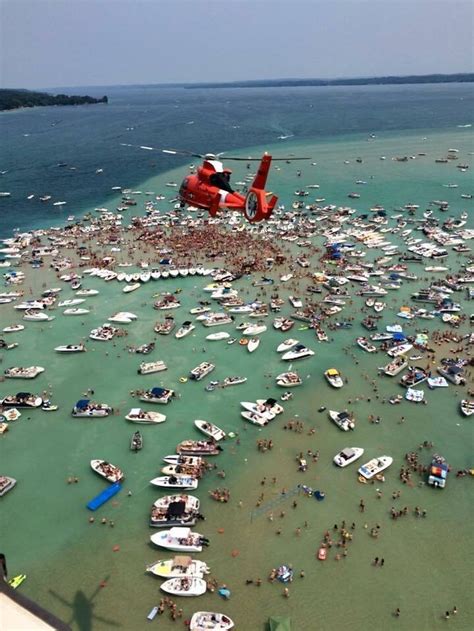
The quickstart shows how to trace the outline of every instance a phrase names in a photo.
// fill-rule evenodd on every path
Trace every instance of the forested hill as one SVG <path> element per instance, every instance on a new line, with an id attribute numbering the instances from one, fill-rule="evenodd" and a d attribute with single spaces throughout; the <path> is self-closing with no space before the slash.
<path id="1" fill-rule="evenodd" d="M 443 74 L 417 75 L 405 76 L 391 76 L 359 78 L 319 79 L 315 78 L 299 79 L 285 79 L 237 81 L 222 83 L 206 83 L 186 84 L 185 88 L 239 88 L 284 87 L 323 86 L 345 86 L 380 85 L 420 84 L 435 83 L 447 83 L 474 82 L 474 73 L 458 73 L 449 75 Z"/>
<path id="2" fill-rule="evenodd" d="M 70 96 L 62 94 L 54 95 L 42 92 L 38 92 L 26 90 L 4 89 L 0 89 L 0 111 L 16 109 L 26 107 L 46 106 L 57 105 L 75 105 L 105 103 L 109 102 L 107 96 L 98 99 L 88 96 Z"/>

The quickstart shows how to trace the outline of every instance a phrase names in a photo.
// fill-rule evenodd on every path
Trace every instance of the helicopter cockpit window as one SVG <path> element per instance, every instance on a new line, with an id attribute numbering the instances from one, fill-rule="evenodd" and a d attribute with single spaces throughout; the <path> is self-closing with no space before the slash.
<path id="1" fill-rule="evenodd" d="M 209 179 L 210 183 L 220 189 L 226 191 L 230 193 L 234 192 L 230 185 L 230 172 L 218 172 L 212 174 Z"/>

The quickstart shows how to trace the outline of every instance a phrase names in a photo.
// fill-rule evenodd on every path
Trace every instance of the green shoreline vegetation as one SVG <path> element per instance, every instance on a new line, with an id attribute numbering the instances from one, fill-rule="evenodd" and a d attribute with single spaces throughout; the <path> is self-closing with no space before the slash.
<path id="1" fill-rule="evenodd" d="M 108 103 L 108 97 L 104 96 L 98 99 L 87 95 L 83 96 L 59 94 L 53 95 L 43 92 L 38 92 L 20 89 L 0 89 L 0 111 L 12 110 L 26 107 L 30 108 L 39 106 L 66 105 L 78 105 L 89 104 Z"/>
<path id="2" fill-rule="evenodd" d="M 312 78 L 295 78 L 264 80 L 266 79 L 243 81 L 190 84 L 185 85 L 186 88 L 247 88 L 270 87 L 312 87 L 383 85 L 419 84 L 438 83 L 459 83 L 474 82 L 474 73 L 457 73 L 455 74 L 440 74 L 397 76 L 367 77 L 351 78 L 324 79 Z"/>

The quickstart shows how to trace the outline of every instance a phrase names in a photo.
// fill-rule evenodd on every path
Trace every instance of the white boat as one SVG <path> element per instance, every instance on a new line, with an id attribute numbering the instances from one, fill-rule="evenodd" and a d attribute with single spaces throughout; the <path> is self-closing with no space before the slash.
<path id="1" fill-rule="evenodd" d="M 405 356 L 401 355 L 394 359 L 383 368 L 384 373 L 388 376 L 395 376 L 405 369 L 408 365 L 408 361 Z"/>
<path id="2" fill-rule="evenodd" d="M 161 584 L 160 589 L 165 592 L 174 596 L 202 596 L 207 590 L 207 582 L 201 578 L 192 577 L 184 577 L 182 578 L 173 578 L 168 580 Z"/>
<path id="3" fill-rule="evenodd" d="M 91 468 L 99 475 L 104 478 L 108 481 L 114 483 L 119 481 L 123 479 L 124 475 L 122 471 L 116 466 L 111 464 L 104 460 L 96 459 L 92 459 L 90 463 Z"/>
<path id="4" fill-rule="evenodd" d="M 23 318 L 25 321 L 52 321 L 54 318 L 54 316 L 49 316 L 45 313 L 41 311 L 26 310 L 24 315 Z"/>
<path id="5" fill-rule="evenodd" d="M 334 368 L 330 368 L 325 371 L 324 375 L 331 386 L 335 388 L 339 388 L 343 387 L 344 383 L 342 378 L 338 370 Z"/>
<path id="6" fill-rule="evenodd" d="M 188 475 L 171 475 L 169 476 L 160 476 L 155 478 L 150 481 L 150 484 L 163 488 L 168 488 L 188 490 L 193 490 L 197 488 L 199 483 L 198 479 Z"/>
<path id="7" fill-rule="evenodd" d="M 174 578 L 182 578 L 187 577 L 202 578 L 211 571 L 209 566 L 203 561 L 193 559 L 189 556 L 181 555 L 171 559 L 161 560 L 147 566 L 146 571 L 158 577 L 167 579 Z"/>
<path id="8" fill-rule="evenodd" d="M 178 454 L 172 454 L 164 457 L 163 460 L 166 463 L 172 465 L 184 465 L 201 466 L 203 463 L 203 458 L 199 456 L 193 456 Z"/>
<path id="9" fill-rule="evenodd" d="M 150 536 L 152 543 L 158 546 L 169 550 L 181 552 L 201 552 L 203 545 L 208 545 L 208 540 L 199 533 L 192 532 L 190 528 L 182 527 L 173 527 L 173 528 L 156 533 Z"/>
<path id="10" fill-rule="evenodd" d="M 155 387 L 153 388 L 142 392 L 139 396 L 140 400 L 146 402 L 151 403 L 168 404 L 172 399 L 175 395 L 173 390 L 160 387 Z"/>
<path id="11" fill-rule="evenodd" d="M 253 337 L 248 340 L 248 344 L 246 345 L 248 352 L 252 353 L 253 352 L 257 349 L 260 343 L 260 339 L 255 337 Z"/>
<path id="12" fill-rule="evenodd" d="M 245 328 L 242 332 L 243 335 L 255 336 L 265 332 L 267 329 L 266 325 L 252 324 L 251 325 Z"/>
<path id="13" fill-rule="evenodd" d="M 298 340 L 292 338 L 288 338 L 288 339 L 279 344 L 279 345 L 276 350 L 280 353 L 288 351 L 291 348 L 299 344 Z"/>
<path id="14" fill-rule="evenodd" d="M 80 344 L 74 345 L 69 344 L 67 345 L 61 345 L 54 348 L 55 351 L 61 353 L 70 353 L 85 352 L 86 350 L 85 346 L 84 344 Z"/>
<path id="15" fill-rule="evenodd" d="M 165 362 L 161 360 L 157 361 L 151 362 L 141 362 L 138 371 L 138 373 L 143 375 L 156 373 L 157 372 L 163 371 L 167 369 Z"/>
<path id="16" fill-rule="evenodd" d="M 241 412 L 241 416 L 252 424 L 257 425 L 262 427 L 268 424 L 269 420 L 268 417 L 262 415 L 255 412 L 245 410 Z"/>
<path id="17" fill-rule="evenodd" d="M 357 341 L 358 346 L 368 353 L 372 353 L 377 351 L 377 349 L 374 345 L 370 343 L 368 339 L 364 337 L 358 337 L 356 341 Z"/>
<path id="18" fill-rule="evenodd" d="M 226 433 L 221 429 L 217 426 L 212 423 L 202 420 L 195 420 L 194 423 L 197 428 L 203 433 L 216 441 L 222 440 L 226 437 Z"/>
<path id="19" fill-rule="evenodd" d="M 134 316 L 135 315 L 127 312 L 119 312 L 115 314 L 108 318 L 108 321 L 111 322 L 121 324 L 128 324 L 132 323 L 134 319 L 138 316 Z M 133 316 L 135 317 L 131 317 L 129 316 Z"/>
<path id="20" fill-rule="evenodd" d="M 363 455 L 365 449 L 356 447 L 348 447 L 340 451 L 333 459 L 334 463 L 338 466 L 342 468 L 346 467 L 354 462 Z"/>
<path id="21" fill-rule="evenodd" d="M 410 351 L 413 347 L 413 345 L 408 343 L 404 343 L 395 346 L 388 350 L 387 353 L 390 356 L 394 358 L 402 355 Z"/>
<path id="22" fill-rule="evenodd" d="M 96 403 L 87 399 L 82 399 L 77 402 L 72 411 L 72 416 L 76 418 L 86 418 L 99 417 L 101 418 L 109 416 L 113 411 L 111 407 L 106 404 Z"/>
<path id="23" fill-rule="evenodd" d="M 329 410 L 328 413 L 331 420 L 343 431 L 347 431 L 355 429 L 354 417 L 345 410 L 340 412 L 333 410 Z"/>
<path id="24" fill-rule="evenodd" d="M 169 528 L 175 526 L 184 526 L 189 527 L 195 524 L 198 518 L 200 506 L 200 500 L 194 496 L 179 492 L 179 494 L 162 497 L 155 501 L 152 507 L 150 518 L 150 527 L 159 528 Z M 167 465 L 170 467 L 179 465 Z"/>
<path id="25" fill-rule="evenodd" d="M 298 373 L 292 371 L 288 371 L 290 372 L 285 372 L 280 374 L 276 377 L 276 381 L 277 385 L 285 388 L 298 386 L 302 384 L 302 380 Z"/>
<path id="26" fill-rule="evenodd" d="M 85 299 L 81 298 L 76 298 L 78 299 L 71 299 L 62 301 L 57 304 L 58 308 L 67 307 L 71 307 L 76 306 L 85 302 Z"/>
<path id="27" fill-rule="evenodd" d="M 287 273 L 289 274 L 282 275 L 280 278 L 280 279 L 282 282 L 286 282 L 290 280 L 293 278 L 293 274 L 291 273 Z"/>
<path id="28" fill-rule="evenodd" d="M 63 314 L 66 315 L 70 315 L 74 316 L 83 315 L 90 313 L 90 310 L 83 308 L 69 308 L 64 310 Z"/>
<path id="29" fill-rule="evenodd" d="M 246 411 L 254 413 L 258 415 L 262 416 L 268 420 L 273 420 L 275 417 L 277 412 L 272 410 L 261 400 L 263 402 L 259 403 L 257 402 L 241 401 L 240 404 Z"/>
<path id="30" fill-rule="evenodd" d="M 8 327 L 3 328 L 3 332 L 6 333 L 14 332 L 18 332 L 25 329 L 25 326 L 20 324 L 15 324 L 17 325 L 6 326 Z"/>
<path id="31" fill-rule="evenodd" d="M 370 479 L 379 474 L 393 463 L 393 458 L 388 456 L 380 456 L 380 457 L 371 459 L 370 461 L 360 467 L 358 471 L 365 479 Z"/>
<path id="32" fill-rule="evenodd" d="M 140 283 L 136 282 L 136 283 L 129 284 L 127 285 L 122 289 L 123 293 L 130 293 L 136 290 L 141 287 Z"/>
<path id="33" fill-rule="evenodd" d="M 312 356 L 315 354 L 312 350 L 306 347 L 302 344 L 296 344 L 293 348 L 286 352 L 282 356 L 282 360 L 286 361 L 290 361 Z"/>
<path id="34" fill-rule="evenodd" d="M 188 335 L 195 329 L 195 325 L 191 322 L 189 321 L 185 321 L 182 326 L 176 331 L 175 336 L 178 340 Z"/>
<path id="35" fill-rule="evenodd" d="M 207 335 L 205 339 L 207 340 L 214 341 L 219 341 L 224 339 L 228 339 L 231 335 L 227 332 L 221 331 L 222 332 L 218 332 L 211 334 Z"/>
<path id="36" fill-rule="evenodd" d="M 297 309 L 302 308 L 303 306 L 302 300 L 300 298 L 290 295 L 288 298 L 289 301 L 292 306 Z"/>
<path id="37" fill-rule="evenodd" d="M 233 620 L 226 615 L 218 612 L 199 611 L 194 613 L 190 622 L 189 631 L 230 631 L 234 626 Z"/>
<path id="38" fill-rule="evenodd" d="M 145 411 L 140 408 L 132 408 L 126 417 L 125 417 L 128 421 L 139 424 L 157 424 L 162 423 L 166 421 L 166 416 L 160 413 L 152 411 Z"/>
<path id="39" fill-rule="evenodd" d="M 79 296 L 86 296 L 86 297 L 98 295 L 100 293 L 99 290 L 91 289 L 81 289 L 77 291 L 76 290 L 76 295 Z"/>
<path id="40" fill-rule="evenodd" d="M 202 379 L 215 369 L 215 365 L 211 363 L 207 362 L 203 362 L 190 371 L 190 378 L 194 380 L 199 381 Z"/>
<path id="41" fill-rule="evenodd" d="M 32 366 L 28 367 L 15 367 L 9 368 L 4 371 L 4 376 L 7 378 L 13 378 L 32 379 L 43 372 L 44 372 L 45 368 L 40 366 Z"/>
<path id="42" fill-rule="evenodd" d="M 473 415 L 474 413 L 474 400 L 471 400 L 465 399 L 460 402 L 460 409 L 464 416 L 468 417 Z"/>
<path id="43" fill-rule="evenodd" d="M 13 489 L 17 482 L 17 480 L 9 476 L 2 476 L 4 475 L 0 476 L 0 497 L 2 497 L 8 493 L 11 489 Z"/>

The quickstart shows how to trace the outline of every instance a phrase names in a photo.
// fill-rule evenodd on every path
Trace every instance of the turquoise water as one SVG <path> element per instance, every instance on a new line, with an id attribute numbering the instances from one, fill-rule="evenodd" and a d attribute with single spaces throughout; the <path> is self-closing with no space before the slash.
<path id="1" fill-rule="evenodd" d="M 158 474 L 162 459 L 184 438 L 199 437 L 192 423 L 195 418 L 209 419 L 227 431 L 239 432 L 240 444 L 229 440 L 216 463 L 227 472 L 225 482 L 212 471 L 200 484 L 198 492 L 206 519 L 195 528 L 211 539 L 211 546 L 199 556 L 211 566 L 213 576 L 230 587 L 233 597 L 225 603 L 214 593 L 179 604 L 188 618 L 197 609 L 226 611 L 240 629 L 263 630 L 268 614 L 290 615 L 294 629 L 361 629 L 375 622 L 389 628 L 433 630 L 446 624 L 440 614 L 456 605 L 459 612 L 453 624 L 464 630 L 472 627 L 472 478 L 457 479 L 451 474 L 444 492 L 416 484 L 412 488 L 400 483 L 397 474 L 405 455 L 426 439 L 435 442 L 434 450 L 422 450 L 420 460 L 428 464 L 432 451 L 443 454 L 455 470 L 472 466 L 473 424 L 459 415 L 458 405 L 463 389 L 427 390 L 428 406 L 382 404 L 382 399 L 402 391 L 394 378 L 377 379 L 377 366 L 387 363 L 385 354 L 367 355 L 354 345 L 363 301 L 357 297 L 341 314 L 341 320 L 352 314 L 357 322 L 351 331 L 336 331 L 330 344 L 317 343 L 311 330 L 294 329 L 288 334 L 315 349 L 315 356 L 293 364 L 305 380 L 283 414 L 262 431 L 245 423 L 239 416 L 239 401 L 280 394 L 273 377 L 286 368 L 273 349 L 285 336 L 271 329 L 271 316 L 259 349 L 251 356 L 242 347 L 203 339 L 213 330 L 198 325 L 192 335 L 183 339 L 153 336 L 153 324 L 165 314 L 151 309 L 154 293 L 180 287 L 182 306 L 175 314 L 178 323 L 187 319 L 189 309 L 206 296 L 201 292 L 208 279 L 190 278 L 147 283 L 131 295 L 122 294 L 118 285 L 87 278 L 82 285 L 100 290 L 100 295 L 86 299 L 91 313 L 83 318 L 63 318 L 58 309 L 51 324 L 27 323 L 25 331 L 8 337 L 21 343 L 17 349 L 3 353 L 3 366 L 42 364 L 47 370 L 33 382 L 2 382 L 1 395 L 27 389 L 40 393 L 50 385 L 60 409 L 57 413 L 25 412 L 0 442 L 2 471 L 18 479 L 18 487 L 1 501 L 2 540 L 11 576 L 24 571 L 29 577 L 20 589 L 81 631 L 120 628 L 128 630 L 147 628 L 146 614 L 159 599 L 159 582 L 144 573 L 145 564 L 168 556 L 149 544 L 148 514 L 152 502 L 162 494 L 148 484 Z M 452 164 L 434 164 L 449 148 L 458 147 L 461 162 L 472 163 L 472 133 L 468 130 L 430 131 L 420 129 L 410 135 L 380 134 L 374 139 L 343 137 L 334 142 L 285 144 L 287 151 L 309 153 L 318 166 L 304 166 L 298 178 L 295 165 L 281 164 L 281 171 L 272 171 L 269 184 L 289 206 L 295 189 L 316 182 L 322 187 L 313 193 L 330 203 L 351 204 L 362 212 L 379 202 L 389 211 L 408 202 L 420 204 L 421 212 L 432 199 L 446 199 L 452 205 L 448 216 L 467 210 L 472 228 L 472 200 L 462 200 L 459 194 L 472 192 L 472 179 Z M 129 391 L 144 385 L 174 387 L 182 397 L 160 410 L 169 417 L 161 426 L 141 428 L 146 446 L 138 455 L 129 451 L 129 438 L 136 428 L 123 417 L 136 403 Z M 331 459 L 343 446 L 364 446 L 367 459 L 385 453 L 394 457 L 394 463 L 381 487 L 358 484 L 355 467 L 335 469 Z M 88 353 L 69 356 L 54 354 L 54 346 L 86 339 L 89 331 L 119 309 L 136 312 L 139 320 L 127 328 L 129 335 L 110 343 L 87 342 Z M 90 524 L 85 504 L 103 488 L 103 482 L 89 469 L 89 460 L 98 456 L 119 465 L 126 472 L 125 490 L 97 512 L 95 524 Z M 204 391 L 207 381 L 180 383 L 179 378 L 204 359 L 217 364 L 212 379 L 239 373 L 249 378 L 245 384 L 224 390 Z M 336 561 L 337 547 L 332 548 L 324 564 L 314 558 L 325 531 L 342 522 L 357 524 L 347 558 Z M 69 409 L 89 387 L 95 389 L 94 399 L 112 405 L 119 413 L 105 420 L 73 420 Z M 356 412 L 357 429 L 348 437 L 331 424 L 319 406 L 336 409 L 348 406 Z M 283 585 L 265 581 L 269 571 L 282 563 L 291 563 L 296 571 L 288 600 L 282 597 Z M 393 309 L 402 305 L 421 283 L 408 283 L 392 294 L 382 324 L 397 322 Z M 301 483 L 326 491 L 326 500 L 320 503 L 302 496 L 280 501 L 282 488 L 291 490 Z M 59 282 L 49 270 L 25 270 L 34 295 Z M 340 393 L 329 388 L 322 375 L 330 365 L 339 368 L 350 380 Z M 309 449 L 321 451 L 319 461 L 304 474 L 297 472 L 296 454 Z M 135 372 L 141 360 L 165 359 L 168 371 L 142 377 Z M 164 182 L 179 179 L 181 168 L 141 183 L 141 190 L 164 190 Z M 157 337 L 156 350 L 146 358 L 126 352 L 125 345 L 149 342 Z M 219 486 L 229 486 L 232 500 L 223 506 L 207 498 L 208 491 Z M 1 305 L 1 327 L 21 320 L 11 305 Z M 433 331 L 441 325 L 437 321 L 403 322 L 408 334 L 418 328 Z M 273 287 L 283 295 L 302 292 L 310 280 L 301 278 L 292 286 Z M 264 289 L 250 287 L 250 278 L 242 278 L 234 284 L 252 298 Z M 256 441 L 259 437 L 272 438 L 276 446 L 268 453 L 257 452 Z M 410 515 L 393 522 L 390 518 L 390 506 L 410 507 Z M 282 429 L 293 416 L 306 423 L 302 434 Z M 415 155 L 421 151 L 429 155 L 402 163 L 390 160 L 392 156 Z M 166 630 L 181 627 L 166 616 L 153 623 Z M 417 518 L 411 513 L 415 505 L 427 510 L 427 519 Z M 449 255 L 455 272 L 466 258 Z M 265 494 L 262 513 L 254 511 L 261 491 Z M 378 540 L 368 534 L 377 522 L 382 528 Z M 375 556 L 386 558 L 384 568 L 370 565 Z M 382 416 L 380 425 L 368 423 L 369 413 Z M 245 580 L 263 578 L 263 586 L 245 585 Z M 346 199 L 352 189 L 362 194 L 360 200 Z M 470 312 L 464 293 L 454 296 Z M 99 523 L 102 516 L 113 520 L 114 528 Z M 236 167 L 233 176 L 238 181 L 246 170 Z M 67 485 L 68 476 L 78 476 L 79 484 Z M 390 498 L 394 489 L 403 492 L 399 501 Z M 369 385 L 376 378 L 379 401 Z M 72 298 L 72 292 L 64 287 L 61 299 Z M 443 183 L 459 183 L 457 190 L 442 187 Z M 365 513 L 358 512 L 361 497 L 367 505 Z M 398 606 L 402 610 L 399 620 L 391 614 Z M 369 182 L 366 186 L 355 186 L 356 178 Z M 285 304 L 281 314 L 291 314 L 290 304 Z M 376 498 L 376 487 L 384 491 L 381 500 Z M 380 252 L 369 250 L 368 260 Z M 412 266 L 423 277 L 422 266 Z M 320 265 L 313 259 L 312 272 Z"/>

